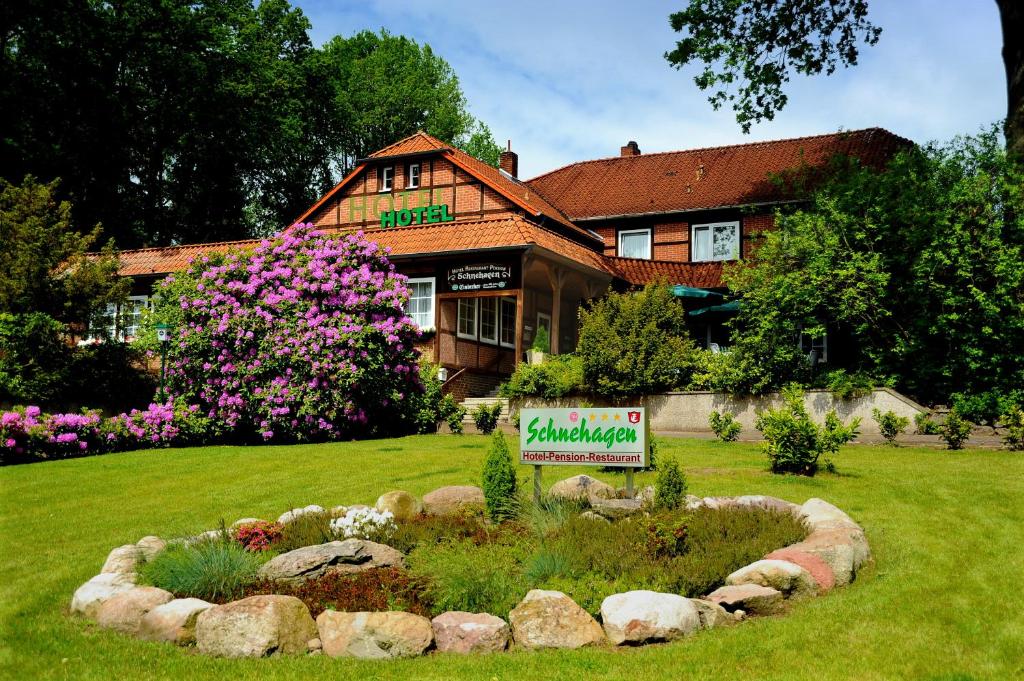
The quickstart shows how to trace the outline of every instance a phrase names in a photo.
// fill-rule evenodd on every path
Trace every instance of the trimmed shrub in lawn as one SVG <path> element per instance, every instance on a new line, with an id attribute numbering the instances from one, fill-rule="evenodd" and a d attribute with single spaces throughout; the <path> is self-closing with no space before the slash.
<path id="1" fill-rule="evenodd" d="M 716 436 L 721 440 L 725 442 L 735 441 L 738 437 L 741 431 L 741 427 L 739 423 L 734 420 L 734 416 L 731 412 L 720 413 L 715 409 L 709 416 L 709 425 Z"/>
<path id="2" fill-rule="evenodd" d="M 499 429 L 492 434 L 486 460 L 484 466 L 482 488 L 484 492 L 487 513 L 490 518 L 497 521 L 513 517 L 516 513 L 517 499 L 517 483 L 515 466 L 505 436 Z"/>
<path id="3" fill-rule="evenodd" d="M 677 461 L 670 457 L 660 463 L 658 474 L 656 479 L 654 505 L 657 508 L 672 510 L 679 508 L 685 499 L 687 487 L 685 477 L 680 469 Z"/>
<path id="4" fill-rule="evenodd" d="M 940 436 L 947 444 L 947 448 L 951 450 L 957 450 L 962 449 L 965 442 L 969 439 L 972 428 L 971 424 L 961 416 L 959 412 L 954 408 L 948 413 L 945 421 L 942 425 L 940 431 Z"/>
<path id="5" fill-rule="evenodd" d="M 811 419 L 803 403 L 803 392 L 799 385 L 790 385 L 782 390 L 784 406 L 778 409 L 767 409 L 758 416 L 756 426 L 766 440 L 762 448 L 769 457 L 770 470 L 774 473 L 791 473 L 812 476 L 818 471 L 820 458 L 825 455 L 827 467 L 833 465 L 827 457 L 836 453 L 840 447 L 856 437 L 860 419 L 855 417 L 848 425 L 844 425 L 833 410 L 826 415 L 824 426 L 820 426 Z"/>
<path id="6" fill-rule="evenodd" d="M 191 545 L 181 544 L 171 544 L 140 570 L 143 581 L 182 597 L 195 597 L 212 602 L 225 602 L 242 597 L 245 587 L 256 580 L 258 568 L 265 562 L 266 554 L 248 551 L 236 542 L 216 539 L 199 541 Z"/>
<path id="7" fill-rule="evenodd" d="M 910 419 L 906 417 L 902 417 L 890 410 L 883 413 L 875 407 L 872 412 L 873 420 L 878 424 L 880 432 L 889 446 L 896 446 L 896 438 L 906 430 L 910 423 Z"/>
<path id="8" fill-rule="evenodd" d="M 491 405 L 481 404 L 477 406 L 473 413 L 474 422 L 478 430 L 485 435 L 492 433 L 497 426 L 502 410 L 502 406 L 499 402 Z"/>
<path id="9" fill-rule="evenodd" d="M 1007 432 L 1003 439 L 1005 446 L 1012 451 L 1017 451 L 1024 450 L 1024 408 L 1018 405 L 1016 405 L 1003 415 L 1001 420 Z"/>

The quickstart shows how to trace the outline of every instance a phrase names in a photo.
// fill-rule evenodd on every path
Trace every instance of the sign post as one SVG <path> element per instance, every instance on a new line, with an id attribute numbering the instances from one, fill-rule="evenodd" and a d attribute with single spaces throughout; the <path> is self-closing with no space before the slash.
<path id="1" fill-rule="evenodd" d="M 646 409 L 641 407 L 591 408 L 523 409 L 520 413 L 520 463 L 534 465 L 534 499 L 539 502 L 541 491 L 541 466 L 546 465 L 587 465 L 625 468 L 627 496 L 633 497 L 633 469 L 646 467 L 648 462 L 649 424 Z"/>

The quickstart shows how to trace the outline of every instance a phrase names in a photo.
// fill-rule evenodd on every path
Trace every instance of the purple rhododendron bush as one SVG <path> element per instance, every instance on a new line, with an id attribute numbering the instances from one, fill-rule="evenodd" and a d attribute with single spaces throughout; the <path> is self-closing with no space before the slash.
<path id="1" fill-rule="evenodd" d="M 434 426 L 437 405 L 426 407 L 415 342 L 421 334 L 402 310 L 409 294 L 404 276 L 396 273 L 385 252 L 359 234 L 325 235 L 302 223 L 253 249 L 198 259 L 184 272 L 161 283 L 162 304 L 157 313 L 173 319 L 177 337 L 171 340 L 167 360 L 167 401 L 105 419 L 96 411 L 86 410 L 79 414 L 44 414 L 34 405 L 0 413 L 0 463 L 5 464 L 153 447 L 205 444 L 224 440 L 293 442 L 403 433 Z"/>
<path id="2" fill-rule="evenodd" d="M 360 234 L 324 235 L 310 225 L 299 224 L 272 240 L 265 240 L 252 250 L 199 259 L 184 273 L 163 283 L 164 291 L 176 293 L 181 312 L 177 338 L 168 350 L 168 392 L 198 409 L 235 438 L 283 441 L 309 441 L 372 435 L 412 429 L 413 414 L 402 406 L 406 398 L 423 393 L 414 344 L 420 333 L 403 310 L 409 294 L 404 276 L 397 273 L 382 250 Z"/>

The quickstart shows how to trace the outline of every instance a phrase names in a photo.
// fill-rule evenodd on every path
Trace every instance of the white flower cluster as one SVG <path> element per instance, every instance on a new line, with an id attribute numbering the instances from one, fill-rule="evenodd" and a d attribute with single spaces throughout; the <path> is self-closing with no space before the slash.
<path id="1" fill-rule="evenodd" d="M 344 517 L 334 519 L 331 523 L 332 529 L 340 534 L 345 538 L 378 538 L 390 536 L 397 529 L 394 520 L 394 515 L 389 511 L 379 512 L 373 509 L 352 509 L 347 511 Z"/>

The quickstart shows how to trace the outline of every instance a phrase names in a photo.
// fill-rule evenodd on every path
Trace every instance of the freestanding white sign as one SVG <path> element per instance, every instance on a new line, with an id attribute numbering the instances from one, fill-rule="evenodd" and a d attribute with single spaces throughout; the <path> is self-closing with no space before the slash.
<path id="1" fill-rule="evenodd" d="M 627 492 L 632 495 L 632 469 L 647 467 L 648 458 L 649 426 L 646 409 L 640 407 L 617 408 L 559 408 L 523 409 L 520 413 L 520 463 L 535 466 L 535 498 L 540 496 L 540 465 L 588 465 L 626 468 L 627 474 Z"/>

